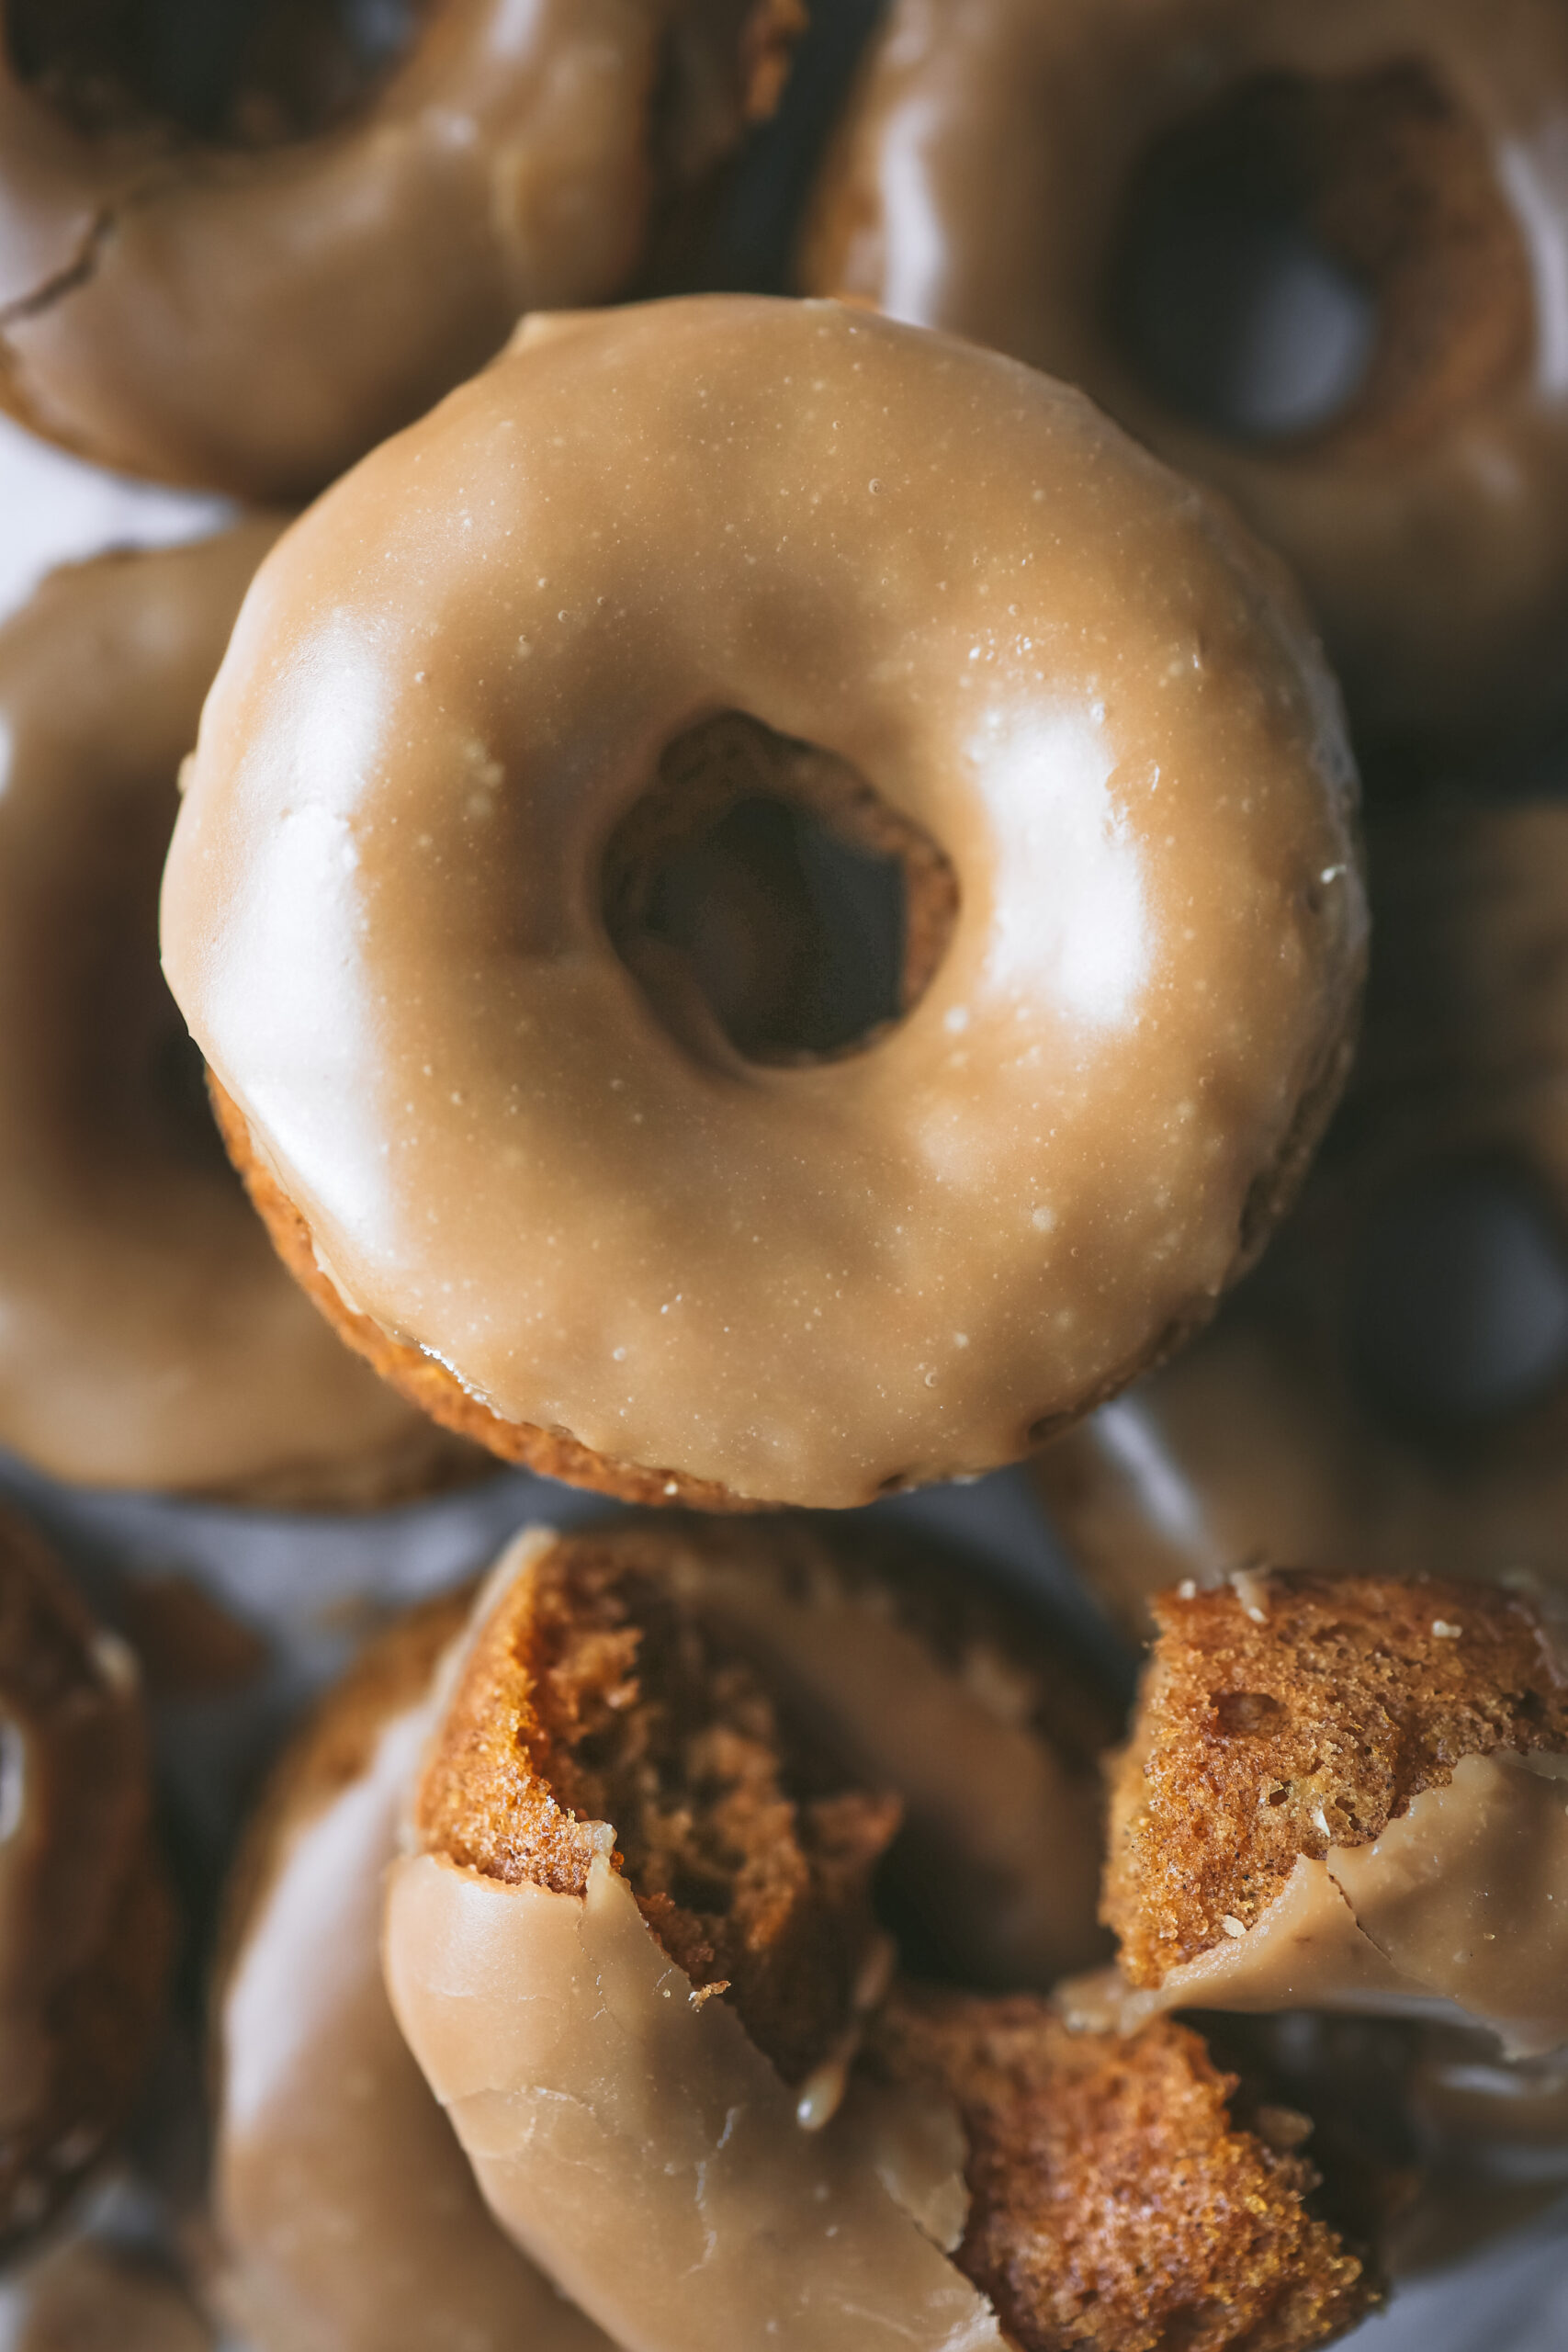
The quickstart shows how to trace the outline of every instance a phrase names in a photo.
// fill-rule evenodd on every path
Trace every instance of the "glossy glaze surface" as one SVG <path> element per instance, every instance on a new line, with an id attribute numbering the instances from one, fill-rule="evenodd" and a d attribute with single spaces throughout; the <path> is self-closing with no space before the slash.
<path id="1" fill-rule="evenodd" d="M 606 1457 L 677 1467 L 748 1497 L 836 1504 L 1017 1457 L 1041 1427 L 1123 1381 L 1166 1334 L 1199 1320 L 1259 1241 L 1337 1088 L 1365 941 L 1348 765 L 1335 695 L 1279 579 L 1229 525 L 1069 392 L 1004 360 L 840 309 L 727 298 L 552 322 L 329 494 L 263 568 L 207 714 L 164 887 L 164 967 L 198 1040 L 345 1302 L 425 1351 L 504 1420 L 564 1430 Z M 962 901 L 945 959 L 908 1018 L 843 1060 L 772 1068 L 678 1043 L 607 943 L 598 882 L 605 840 L 684 727 L 727 707 L 836 753 L 947 852 Z"/>

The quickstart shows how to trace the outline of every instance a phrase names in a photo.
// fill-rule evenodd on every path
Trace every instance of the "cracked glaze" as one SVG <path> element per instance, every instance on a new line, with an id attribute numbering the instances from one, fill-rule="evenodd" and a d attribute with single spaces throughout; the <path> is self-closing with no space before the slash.
<path id="1" fill-rule="evenodd" d="M 262 150 L 191 145 L 151 120 L 87 137 L 16 73 L 0 44 L 0 399 L 40 432 L 124 469 L 267 499 L 307 496 L 492 355 L 525 309 L 605 300 L 619 289 L 643 250 L 657 173 L 649 150 L 656 90 L 680 7 L 666 0 L 445 0 L 423 22 L 414 44 L 351 122 L 319 136 Z M 718 7 L 682 42 L 672 77 L 698 85 L 681 123 L 695 166 L 735 134 L 735 11 Z"/>
<path id="2" fill-rule="evenodd" d="M 818 2132 L 800 2129 L 795 2100 L 722 2000 L 700 2001 L 642 1921 L 631 1887 L 597 1855 L 584 1898 L 491 1880 L 429 1853 L 399 1860 L 389 1878 L 385 1942 L 388 1991 L 405 2035 L 449 2115 L 498 2220 L 628 2352 L 728 2352 L 762 2334 L 783 2352 L 974 2352 L 1004 2344 L 993 2312 L 915 2219 L 952 2206 L 946 2186 L 962 2160 L 960 2134 L 921 2106 L 858 2083 L 834 2119 Z"/>
<path id="3" fill-rule="evenodd" d="M 1375 1841 L 1359 1847 L 1333 1846 L 1323 1859 L 1299 1857 L 1282 1890 L 1245 1933 L 1224 1933 L 1208 1950 L 1169 1970 L 1158 1988 L 1134 1992 L 1111 1972 L 1066 1988 L 1061 1998 L 1077 2023 L 1131 2030 L 1155 2013 L 1190 2007 L 1256 2011 L 1309 2007 L 1468 2019 L 1495 2030 L 1512 2057 L 1543 2053 L 1568 2042 L 1568 1781 L 1562 1758 L 1501 1754 L 1463 1758 L 1448 1783 L 1423 1791 Z"/>
<path id="4" fill-rule="evenodd" d="M 1200 1320 L 1266 1230 L 1336 1091 L 1365 944 L 1348 761 L 1333 690 L 1275 572 L 1217 514 L 1067 390 L 999 358 L 831 306 L 723 298 L 601 314 L 540 331 L 328 494 L 263 567 L 208 709 L 164 886 L 165 969 L 199 1043 L 344 1300 L 436 1362 L 506 1423 L 562 1431 L 616 1462 L 668 1465 L 753 1498 L 854 1505 L 886 1484 L 981 1470 L 1024 1452 L 1039 1426 L 1120 1384 L 1171 1329 Z M 834 752 L 948 851 L 963 897 L 948 956 L 912 1015 L 858 1056 L 793 1069 L 702 1060 L 666 1033 L 604 933 L 597 875 L 604 843 L 674 734 L 726 707 Z"/>

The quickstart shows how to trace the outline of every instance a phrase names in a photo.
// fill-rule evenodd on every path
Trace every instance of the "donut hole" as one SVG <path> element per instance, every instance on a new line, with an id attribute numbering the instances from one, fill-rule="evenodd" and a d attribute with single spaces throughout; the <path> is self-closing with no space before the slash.
<path id="1" fill-rule="evenodd" d="M 1349 1339 L 1352 1375 L 1365 1404 L 1394 1433 L 1435 1442 L 1485 1431 L 1544 1401 L 1568 1374 L 1568 1236 L 1547 1196 L 1524 1169 L 1501 1159 L 1452 1162 L 1388 1193 L 1367 1217 L 1352 1264 Z"/>
<path id="2" fill-rule="evenodd" d="M 91 135 L 154 123 L 207 143 L 246 149 L 271 147 L 316 136 L 354 114 L 411 44 L 426 0 L 6 0 L 5 25 L 11 63 L 19 79 L 39 90 L 75 128 Z"/>
<path id="3" fill-rule="evenodd" d="M 683 731 L 661 755 L 655 782 L 617 826 L 604 858 L 603 909 L 610 938 L 665 1027 L 691 1050 L 710 1056 L 719 1039 L 749 1061 L 805 1065 L 867 1049 L 914 1007 L 947 948 L 957 903 L 956 881 L 945 854 L 835 754 L 781 735 L 741 713 L 727 712 Z"/>
<path id="4" fill-rule="evenodd" d="M 1398 59 L 1359 75 L 1317 79 L 1276 72 L 1246 81 L 1162 134 L 1145 151 L 1130 176 L 1109 274 L 1114 339 L 1152 395 L 1209 433 L 1234 440 L 1302 449 L 1359 442 L 1380 450 L 1429 438 L 1525 371 L 1535 339 L 1529 262 L 1514 212 L 1498 185 L 1485 135 L 1421 61 Z"/>

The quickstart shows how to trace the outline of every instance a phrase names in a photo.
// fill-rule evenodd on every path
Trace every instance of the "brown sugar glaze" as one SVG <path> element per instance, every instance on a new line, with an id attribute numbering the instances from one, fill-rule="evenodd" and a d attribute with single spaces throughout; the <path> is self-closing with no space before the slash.
<path id="1" fill-rule="evenodd" d="M 1276 576 L 1215 514 L 1066 391 L 995 357 L 842 310 L 734 299 L 656 305 L 525 332 L 516 350 L 330 493 L 260 575 L 208 714 L 164 885 L 165 967 L 265 1184 L 276 1187 L 355 1341 L 499 1449 L 645 1491 L 834 1504 L 1012 1459 L 1195 1323 L 1260 1244 L 1337 1091 L 1364 943 L 1348 763 L 1332 690 Z M 913 1009 L 856 1053 L 783 1067 L 676 1039 L 605 937 L 599 870 L 608 839 L 686 729 L 727 709 L 842 762 L 952 863 L 959 900 L 944 956 Z"/>

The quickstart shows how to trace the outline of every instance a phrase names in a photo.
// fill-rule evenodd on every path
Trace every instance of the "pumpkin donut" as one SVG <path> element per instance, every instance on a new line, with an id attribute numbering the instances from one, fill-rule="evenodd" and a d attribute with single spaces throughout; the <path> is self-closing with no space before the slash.
<path id="1" fill-rule="evenodd" d="M 465 2158 L 400 2037 L 382 1987 L 379 1940 L 383 1877 L 397 1853 L 399 1824 L 445 1692 L 436 1662 L 465 1626 L 474 1596 L 465 1590 L 399 1618 L 336 1688 L 288 1752 L 250 1834 L 232 1889 L 216 2002 L 222 2062 L 214 2163 L 220 2300 L 257 2352 L 329 2342 L 341 2352 L 423 2352 L 437 2312 L 454 2343 L 586 2352 L 608 2340 L 545 2282 L 489 2217 Z M 665 1520 L 578 1539 L 576 1556 L 620 1558 L 689 1592 L 707 1622 L 775 1661 L 802 1715 L 851 1736 L 868 1779 L 896 1789 L 907 1806 L 894 1854 L 894 1898 L 927 1949 L 982 1978 L 1045 1983 L 1098 1946 L 1092 1914 L 1100 1847 L 1100 1792 L 1092 1757 L 1114 1722 L 1103 1701 L 1015 1613 L 989 1609 L 964 1577 L 896 1542 L 837 1548 L 801 1523 L 697 1526 Z"/>
<path id="2" fill-rule="evenodd" d="M 442 1482 L 478 1459 L 430 1430 L 332 1339 L 279 1270 L 214 1135 L 196 1057 L 157 969 L 158 880 L 177 805 L 176 775 L 246 583 L 280 526 L 258 520 L 191 548 L 99 560 L 54 573 L 0 632 L 0 721 L 7 759 L 0 808 L 0 1442 L 57 1477 L 96 1486 L 165 1488 L 277 1502 L 375 1504 Z"/>
<path id="3" fill-rule="evenodd" d="M 1277 571 L 1218 514 L 1066 390 L 994 355 L 832 305 L 706 297 L 550 322 L 333 489 L 263 566 L 209 704 L 164 883 L 164 968 L 216 1079 L 229 1143 L 282 1250 L 341 1331 L 429 1410 L 512 1459 L 637 1498 L 837 1505 L 1014 1459 L 1204 1320 L 1292 1193 L 1341 1080 L 1365 944 L 1350 769 L 1335 693 Z M 814 1049 L 728 1034 L 661 902 L 626 881 L 684 797 L 705 825 L 718 795 L 812 815 L 904 877 L 903 989 L 859 1035 Z"/>
<path id="4" fill-rule="evenodd" d="M 754 2342 L 829 2352 L 895 2343 L 917 2352 L 1076 2346 L 1114 2352 L 1175 2340 L 1211 2351 L 1265 2341 L 1286 2352 L 1325 2341 L 1366 2308 L 1373 2282 L 1310 2202 L 1317 2176 L 1293 2151 L 1312 2127 L 1299 2113 L 1252 2128 L 1196 2035 L 1165 2022 L 1135 2041 L 1069 2031 L 1040 1997 L 887 1988 L 893 1953 L 866 1910 L 867 1880 L 899 1822 L 896 1776 L 843 1774 L 866 1671 L 807 1726 L 788 1614 L 840 1616 L 844 1601 L 794 1581 L 748 1624 L 743 1551 L 727 1565 L 722 1538 L 694 1552 L 647 1529 L 616 1527 L 599 1536 L 523 1538 L 480 1598 L 412 1796 L 412 1844 L 389 1874 L 384 1951 L 388 1990 L 411 2047 L 451 2117 L 498 2222 L 629 2352 L 704 2352 Z M 930 1849 L 928 1901 L 986 1915 L 949 1887 Z M 962 1735 L 942 1749 L 955 1797 L 964 1796 L 969 1756 Z M 890 1613 L 867 1611 L 858 1644 L 868 1665 Z M 1007 1798 L 986 1776 L 976 1790 L 977 1826 Z M 975 1702 L 948 1654 L 950 1704 Z M 881 1662 L 895 1694 L 904 1682 L 896 1647 Z"/>
<path id="5" fill-rule="evenodd" d="M 1168 461 L 1223 490 L 1298 571 L 1345 684 L 1353 717 L 1372 739 L 1418 738 L 1449 757 L 1538 721 L 1568 693 L 1568 361 L 1567 195 L 1557 128 L 1568 79 L 1568 21 L 1545 0 L 894 0 L 819 186 L 800 258 L 806 290 L 861 295 L 898 317 L 972 336 L 1076 381 Z"/>
<path id="6" fill-rule="evenodd" d="M 312 0 L 169 12 L 164 32 L 126 0 L 6 0 L 0 44 L 0 401 L 31 428 L 108 466 L 270 502 L 307 497 L 494 354 L 524 310 L 604 300 L 623 290 L 640 262 L 660 208 L 737 144 L 751 98 L 767 103 L 797 11 L 784 0 L 549 0 L 519 11 L 509 0 L 415 0 L 377 12 Z"/>
<path id="7" fill-rule="evenodd" d="M 171 1944 L 171 1910 L 152 1846 L 149 1756 L 137 1667 L 126 1644 L 96 1624 L 52 1553 L 23 1521 L 0 1515 L 0 2245 L 8 2251 L 59 2211 L 124 2122 L 149 2062 L 159 2024 Z"/>
<path id="8" fill-rule="evenodd" d="M 1370 837 L 1377 934 L 1362 1054 L 1347 1100 L 1295 1214 L 1263 1263 L 1192 1348 L 1048 1450 L 1036 1471 L 1053 1517 L 1077 1562 L 1129 1631 L 1143 1634 L 1146 1596 L 1189 1576 L 1204 1585 L 1248 1565 L 1325 1561 L 1368 1573 L 1514 1580 L 1558 1608 L 1568 1590 L 1568 1125 L 1563 1111 L 1568 1044 L 1568 807 L 1530 803 L 1414 814 L 1381 823 Z"/>

